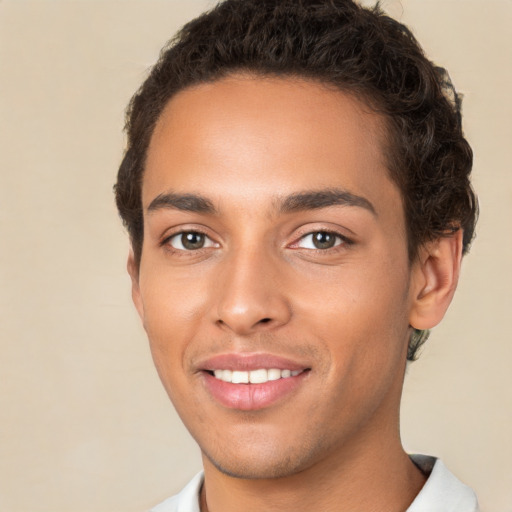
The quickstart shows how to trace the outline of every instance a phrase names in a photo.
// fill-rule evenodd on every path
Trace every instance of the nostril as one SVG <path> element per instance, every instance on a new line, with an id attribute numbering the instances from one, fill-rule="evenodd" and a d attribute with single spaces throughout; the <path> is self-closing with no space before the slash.
<path id="1" fill-rule="evenodd" d="M 260 320 L 260 323 L 267 323 L 271 321 L 271 319 L 269 318 L 264 318 Z"/>

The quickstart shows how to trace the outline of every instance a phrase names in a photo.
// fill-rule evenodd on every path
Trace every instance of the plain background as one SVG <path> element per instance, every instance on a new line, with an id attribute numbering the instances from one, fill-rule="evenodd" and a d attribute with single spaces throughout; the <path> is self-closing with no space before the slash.
<path id="1" fill-rule="evenodd" d="M 186 21 L 213 3 L 202 0 L 62 1 L 0 0 L 0 510 L 8 512 L 141 512 L 179 489 L 201 467 L 198 450 L 174 413 L 153 368 L 144 333 L 130 301 L 130 288 L 125 266 L 128 243 L 114 208 L 112 188 L 124 145 L 123 110 L 167 39 Z M 484 512 L 512 512 L 512 397 L 510 319 L 512 315 L 512 174 L 511 170 L 512 4 L 511 0 L 384 0 L 383 7 L 392 15 L 410 25 L 431 58 L 448 69 L 457 88 L 464 94 L 465 131 L 475 151 L 474 184 L 480 198 L 481 216 L 475 245 L 464 263 L 458 294 L 443 324 L 436 328 L 419 361 L 410 365 L 406 379 L 402 412 L 403 441 L 409 451 L 438 455 L 462 479 L 477 490 Z"/>

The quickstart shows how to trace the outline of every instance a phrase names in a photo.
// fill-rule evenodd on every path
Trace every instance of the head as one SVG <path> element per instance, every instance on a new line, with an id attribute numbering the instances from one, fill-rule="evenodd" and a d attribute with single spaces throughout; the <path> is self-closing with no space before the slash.
<path id="1" fill-rule="evenodd" d="M 350 1 L 264 1 L 232 0 L 225 2 L 186 25 L 162 52 L 159 60 L 129 105 L 126 125 L 128 144 L 115 187 L 117 206 L 130 237 L 136 263 L 140 261 L 144 235 L 142 203 L 142 184 L 148 147 L 156 124 L 169 100 L 180 91 L 197 84 L 216 81 L 231 74 L 243 72 L 270 77 L 301 77 L 334 87 L 355 96 L 385 119 L 386 161 L 390 177 L 400 189 L 406 221 L 408 251 L 411 262 L 416 256 L 418 248 L 427 242 L 459 230 L 463 231 L 463 253 L 467 252 L 474 233 L 478 205 L 469 182 L 473 153 L 462 132 L 461 119 L 461 102 L 445 70 L 429 61 L 407 27 L 388 17 L 378 8 L 365 9 Z M 416 329 L 411 337 L 408 359 L 414 360 L 419 347 L 426 338 L 425 332 Z"/>
<path id="2" fill-rule="evenodd" d="M 116 186 L 117 205 L 130 234 L 133 251 L 129 261 L 135 303 L 147 331 L 157 369 L 174 404 L 208 460 L 228 474 L 256 478 L 282 476 L 301 471 L 344 446 L 352 446 L 349 458 L 396 424 L 405 360 L 414 358 L 422 332 L 441 320 L 455 289 L 461 253 L 466 251 L 473 235 L 477 204 L 470 187 L 471 151 L 462 134 L 459 100 L 444 71 L 430 64 L 409 31 L 376 8 L 368 11 L 347 0 L 277 1 L 227 0 L 186 26 L 168 46 L 129 106 L 127 121 L 128 145 Z M 243 370 L 276 369 L 300 373 L 273 382 L 268 371 L 262 384 L 234 386 L 215 371 L 238 371 L 236 379 L 262 378 L 258 372 L 250 376 Z M 289 420 L 292 414 L 301 419 L 291 427 Z"/>

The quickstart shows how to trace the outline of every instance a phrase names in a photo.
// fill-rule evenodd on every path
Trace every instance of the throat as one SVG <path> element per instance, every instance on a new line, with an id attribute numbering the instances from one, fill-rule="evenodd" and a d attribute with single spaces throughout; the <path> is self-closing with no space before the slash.
<path id="1" fill-rule="evenodd" d="M 324 512 L 375 512 L 394 512 L 407 509 L 425 484 L 427 478 L 402 450 L 402 460 L 393 462 L 381 459 L 379 464 L 371 468 L 358 464 L 344 467 L 341 473 L 331 468 L 312 468 L 288 477 L 272 479 L 241 479 L 219 473 L 210 463 L 205 463 L 205 481 L 200 489 L 199 502 L 201 512 L 237 512 L 241 510 L 248 512 L 283 512 L 287 511 L 302 512 L 317 510 Z"/>

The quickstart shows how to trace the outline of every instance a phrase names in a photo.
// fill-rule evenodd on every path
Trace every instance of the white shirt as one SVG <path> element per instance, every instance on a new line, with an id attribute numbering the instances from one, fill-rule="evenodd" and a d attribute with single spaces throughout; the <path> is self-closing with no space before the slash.
<path id="1" fill-rule="evenodd" d="M 407 512 L 479 512 L 477 499 L 472 489 L 460 482 L 445 466 L 439 459 L 422 455 L 411 455 L 411 459 L 424 473 L 429 475 L 425 485 L 407 510 Z M 203 472 L 195 476 L 181 492 L 156 506 L 149 512 L 200 512 L 199 501 L 199 495 L 203 481 Z"/>

